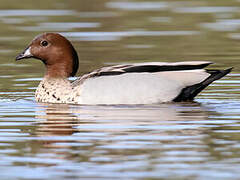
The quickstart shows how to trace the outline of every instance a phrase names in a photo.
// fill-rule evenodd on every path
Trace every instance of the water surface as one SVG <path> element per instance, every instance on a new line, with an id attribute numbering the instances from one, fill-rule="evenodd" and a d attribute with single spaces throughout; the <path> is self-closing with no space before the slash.
<path id="1" fill-rule="evenodd" d="M 108 0 L 96 1 L 72 0 L 68 1 L 58 0 L 45 0 L 33 2 L 29 0 L 17 1 L 7 1 L 3 0 L 0 9 L 0 95 L 0 165 L 1 179 L 114 179 L 239 179 L 240 149 L 240 98 L 239 94 L 240 72 L 240 50 L 240 0 L 217 1 L 205 0 L 200 1 L 162 0 L 155 1 L 137 0 L 126 1 Z M 25 48 L 33 37 L 42 32 L 60 32 L 72 41 L 80 56 L 80 68 L 78 72 L 78 76 L 100 67 L 119 63 L 161 61 L 206 60 L 216 62 L 209 69 L 235 67 L 233 73 L 213 84 L 201 93 L 193 103 L 174 103 L 147 105 L 90 106 L 45 104 L 36 103 L 34 99 L 34 92 L 44 73 L 44 67 L 41 62 L 36 60 L 14 61 L 15 56 Z"/>

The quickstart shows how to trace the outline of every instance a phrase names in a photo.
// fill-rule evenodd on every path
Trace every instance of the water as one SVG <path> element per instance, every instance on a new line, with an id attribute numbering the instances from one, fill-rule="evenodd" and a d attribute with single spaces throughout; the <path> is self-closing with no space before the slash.
<path id="1" fill-rule="evenodd" d="M 239 41 L 240 37 L 240 0 L 217 1 L 205 0 L 200 1 L 162 0 L 157 1 L 135 0 L 128 1 L 106 0 L 96 1 L 73 0 L 69 1 L 45 0 L 37 2 L 26 0 L 20 2 L 16 0 L 8 1 L 3 0 L 0 9 L 0 119 L 0 165 L 1 179 L 134 179 L 239 179 L 240 149 L 240 94 L 240 67 L 239 63 L 240 55 Z M 76 105 L 60 105 L 36 103 L 34 99 L 34 92 L 43 75 L 44 69 L 43 65 L 37 60 L 27 60 L 16 63 L 14 59 L 16 55 L 24 49 L 33 37 L 41 32 L 60 32 L 72 41 L 80 56 L 80 68 L 78 75 L 85 73 L 100 67 L 119 63 L 157 61 L 207 60 L 215 62 L 210 68 L 224 68 L 235 67 L 233 73 L 213 84 L 199 95 L 194 103 L 176 103 L 149 105 L 86 106 Z"/>

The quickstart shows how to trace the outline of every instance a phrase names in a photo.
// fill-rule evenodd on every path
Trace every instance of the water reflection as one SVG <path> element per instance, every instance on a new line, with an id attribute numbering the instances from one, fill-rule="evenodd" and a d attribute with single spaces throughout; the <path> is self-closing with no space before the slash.
<path id="1" fill-rule="evenodd" d="M 75 13 L 75 11 L 69 10 L 47 10 L 29 9 L 21 10 L 23 9 L 17 9 L 13 10 L 0 10 L 0 17 L 4 17 L 17 16 L 63 16 L 74 15 Z"/>
<path id="2" fill-rule="evenodd" d="M 200 33 L 196 31 L 146 31 L 142 30 L 144 31 L 131 31 L 111 32 L 69 32 L 62 32 L 61 34 L 64 36 L 69 37 L 73 40 L 90 41 L 115 41 L 119 40 L 124 37 L 145 36 L 187 36 L 196 35 Z"/>
<path id="3" fill-rule="evenodd" d="M 201 128 L 207 120 L 209 113 L 207 110 L 198 103 L 184 103 L 182 104 L 164 104 L 160 105 L 128 106 L 79 106 L 46 104 L 39 109 L 35 114 L 42 114 L 37 116 L 38 122 L 36 132 L 38 136 L 60 135 L 67 136 L 72 135 L 76 133 L 80 136 L 78 140 L 81 140 L 81 133 L 87 133 L 106 132 L 114 134 L 118 134 L 120 132 L 125 133 L 129 131 L 139 132 L 144 131 L 153 131 L 157 130 L 158 132 L 172 130 L 183 133 L 185 129 L 191 129 L 197 131 L 194 133 L 199 133 L 202 131 L 197 127 Z M 163 133 L 162 136 L 156 139 L 164 139 L 165 137 Z M 142 135 L 141 138 L 145 139 Z"/>
<path id="4" fill-rule="evenodd" d="M 130 172 L 127 177 L 136 178 L 149 177 L 164 177 L 165 173 L 169 174 L 172 168 L 176 168 L 179 172 L 188 173 L 181 167 L 187 164 L 193 164 L 188 168 L 188 172 L 194 172 L 199 168 L 205 168 L 209 166 L 209 162 L 216 163 L 214 162 L 239 157 L 239 153 L 234 153 L 237 148 L 236 144 L 240 139 L 231 127 L 235 123 L 238 130 L 237 119 L 228 120 L 232 114 L 226 117 L 227 120 L 217 118 L 222 116 L 222 112 L 218 107 L 222 103 L 216 101 L 215 104 L 201 103 L 164 104 L 158 105 L 136 106 L 92 106 L 59 105 L 42 104 L 36 108 L 36 127 L 33 133 L 37 136 L 35 139 L 38 150 L 34 152 L 36 157 L 24 160 L 39 166 L 48 166 L 45 170 L 47 177 L 52 177 L 51 173 L 55 170 L 62 170 L 64 174 L 69 170 L 64 164 L 75 164 L 78 168 L 71 168 L 71 174 L 80 177 L 99 177 L 99 172 L 103 178 L 109 177 L 113 178 L 117 173 L 118 177 L 125 178 L 126 176 L 120 172 L 125 171 Z M 219 171 L 222 166 L 216 166 L 209 168 L 213 171 Z M 13 160 L 20 162 L 25 159 L 14 158 Z M 139 174 L 135 172 L 140 168 L 143 173 Z M 234 102 L 229 102 L 228 106 L 235 107 L 230 105 Z M 112 173 L 108 173 L 109 167 Z M 92 167 L 86 171 L 87 167 Z"/>
<path id="5" fill-rule="evenodd" d="M 50 22 L 52 23 L 41 23 L 37 26 L 29 26 L 19 27 L 20 30 L 29 31 L 62 31 L 66 31 L 71 30 L 77 28 L 95 28 L 100 27 L 100 23 L 94 23 L 80 22 L 76 23 L 72 22 L 59 23 L 55 22 Z"/>
<path id="6" fill-rule="evenodd" d="M 240 8 L 238 7 L 219 7 L 221 6 L 216 7 L 212 6 L 208 7 L 207 6 L 204 6 L 200 7 L 180 7 L 175 9 L 174 11 L 180 13 L 224 13 L 231 12 L 229 13 L 238 12 Z"/>
<path id="7" fill-rule="evenodd" d="M 106 7 L 111 8 L 115 8 L 125 10 L 132 10 L 136 11 L 149 10 L 154 11 L 165 10 L 168 6 L 169 5 L 165 2 L 157 2 L 151 1 L 153 2 L 110 2 L 106 3 Z"/>
<path id="8" fill-rule="evenodd" d="M 240 19 L 226 19 L 222 20 L 218 20 L 217 22 L 213 23 L 205 23 L 201 24 L 201 26 L 207 28 L 211 30 L 220 31 L 235 31 L 239 29 L 240 27 Z"/>
<path id="9" fill-rule="evenodd" d="M 40 111 L 36 114 L 43 113 L 45 114 L 36 116 L 37 119 L 39 119 L 37 123 L 36 135 L 39 136 L 45 136 L 64 135 L 71 135 L 74 133 L 79 131 L 76 128 L 78 122 L 77 121 L 77 116 L 74 115 L 69 109 L 69 105 L 57 105 L 51 104 L 53 105 L 47 105 L 47 107 L 44 107 L 43 112 Z"/>

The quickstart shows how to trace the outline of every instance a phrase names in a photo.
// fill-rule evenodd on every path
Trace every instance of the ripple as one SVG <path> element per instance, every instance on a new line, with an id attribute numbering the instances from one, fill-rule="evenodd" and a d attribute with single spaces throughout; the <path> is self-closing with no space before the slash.
<path id="1" fill-rule="evenodd" d="M 108 12 L 80 12 L 78 13 L 79 17 L 88 18 L 102 18 L 111 17 L 115 17 L 119 16 L 119 13 L 115 12 L 111 12 L 107 11 Z"/>
<path id="2" fill-rule="evenodd" d="M 92 23 L 82 22 L 68 22 L 60 23 L 54 22 L 50 22 L 48 23 L 41 23 L 36 26 L 30 26 L 18 27 L 18 29 L 26 31 L 65 31 L 77 28 L 95 28 L 100 27 L 100 23 L 96 23 L 90 22 Z"/>
<path id="3" fill-rule="evenodd" d="M 14 81 L 18 81 L 16 82 L 20 81 L 18 82 L 27 81 L 40 81 L 44 78 L 19 78 L 17 79 L 12 80 Z"/>
<path id="4" fill-rule="evenodd" d="M 152 1 L 154 2 L 110 2 L 106 3 L 106 7 L 111 8 L 121 9 L 123 10 L 140 11 L 149 11 L 149 10 L 153 11 L 166 10 L 164 9 L 168 8 L 168 4 L 164 2 L 156 2 Z"/>
<path id="5" fill-rule="evenodd" d="M 230 33 L 229 32 L 228 37 L 232 39 L 238 39 L 236 40 L 240 39 L 240 33 Z"/>
<path id="6" fill-rule="evenodd" d="M 130 45 L 126 45 L 126 48 L 138 49 L 142 49 L 153 48 L 154 46 L 153 45 L 149 45 L 145 44 L 147 45 L 143 44 L 139 45 L 140 44 L 128 44 Z"/>
<path id="7" fill-rule="evenodd" d="M 200 27 L 206 28 L 211 30 L 218 31 L 235 31 L 239 29 L 240 27 L 240 19 L 226 19 L 222 20 L 218 20 L 217 22 L 211 23 L 204 23 L 200 24 Z"/>
<path id="8" fill-rule="evenodd" d="M 62 32 L 61 34 L 68 37 L 73 38 L 73 40 L 92 41 L 111 41 L 118 40 L 124 37 L 144 36 L 181 36 L 196 35 L 200 33 L 197 31 L 121 31 L 118 32 Z"/>
<path id="9" fill-rule="evenodd" d="M 239 12 L 240 9 L 237 7 L 226 7 L 214 6 L 208 7 L 210 6 L 205 6 L 201 7 L 184 7 L 176 8 L 172 11 L 179 13 L 224 13 L 228 12 L 232 13 L 235 12 Z"/>
<path id="10" fill-rule="evenodd" d="M 168 23 L 172 21 L 172 18 L 168 17 L 152 17 L 148 19 L 152 22 L 167 22 Z"/>
<path id="11" fill-rule="evenodd" d="M 11 16 L 63 16 L 72 15 L 76 14 L 75 11 L 71 10 L 32 10 L 28 9 L 26 10 L 17 9 L 13 10 L 0 10 L 0 17 Z"/>
<path id="12" fill-rule="evenodd" d="M 5 37 L 1 36 L 0 39 L 0 41 L 17 41 L 23 39 L 21 37 L 17 37 L 11 36 L 12 37 L 8 36 L 9 37 L 3 36 Z M 9 50 L 9 49 L 8 48 L 8 50 Z"/>

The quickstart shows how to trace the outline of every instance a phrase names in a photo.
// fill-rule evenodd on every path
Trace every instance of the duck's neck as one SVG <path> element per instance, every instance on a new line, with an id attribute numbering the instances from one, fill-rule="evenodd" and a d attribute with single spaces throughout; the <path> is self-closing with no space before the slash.
<path id="1" fill-rule="evenodd" d="M 54 78 L 61 79 L 67 79 L 69 77 L 69 73 L 67 72 L 67 68 L 63 65 L 56 64 L 54 65 L 46 65 L 46 68 L 47 70 L 45 74 L 45 77 L 50 78 L 52 78 L 56 79 Z"/>

